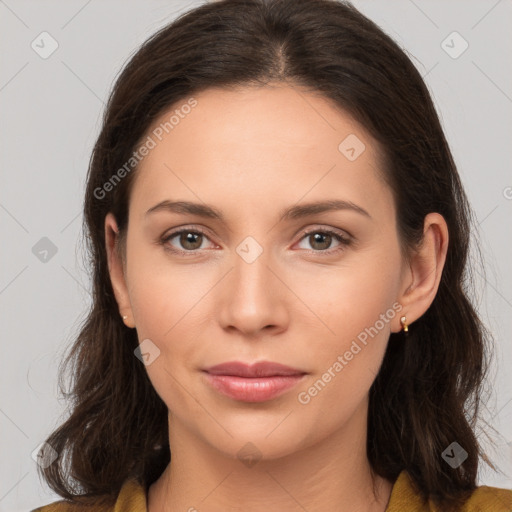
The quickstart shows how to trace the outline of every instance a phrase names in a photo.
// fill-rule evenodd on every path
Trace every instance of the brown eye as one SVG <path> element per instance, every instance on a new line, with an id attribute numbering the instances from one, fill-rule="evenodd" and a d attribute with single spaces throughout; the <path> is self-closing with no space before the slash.
<path id="1" fill-rule="evenodd" d="M 179 242 L 184 249 L 191 250 L 195 250 L 200 248 L 202 240 L 203 235 L 199 233 L 189 232 L 184 231 L 179 234 Z"/>
<path id="2" fill-rule="evenodd" d="M 194 229 L 182 229 L 174 232 L 164 237 L 161 242 L 168 250 L 180 253 L 193 253 L 197 252 L 201 249 L 205 249 L 202 246 L 204 241 L 209 238 L 204 233 L 196 228 Z M 171 243 L 175 238 L 178 241 Z"/>
<path id="3" fill-rule="evenodd" d="M 309 241 L 312 247 L 318 250 L 324 250 L 329 249 L 332 242 L 332 235 L 324 233 L 319 232 L 309 235 Z"/>
<path id="4" fill-rule="evenodd" d="M 350 244 L 350 239 L 337 232 L 330 230 L 320 230 L 316 230 L 303 233 L 303 237 L 300 242 L 305 240 L 307 241 L 313 252 L 324 252 L 329 253 L 336 252 L 343 249 Z M 333 241 L 338 242 L 338 245 L 333 248 L 331 248 Z"/>

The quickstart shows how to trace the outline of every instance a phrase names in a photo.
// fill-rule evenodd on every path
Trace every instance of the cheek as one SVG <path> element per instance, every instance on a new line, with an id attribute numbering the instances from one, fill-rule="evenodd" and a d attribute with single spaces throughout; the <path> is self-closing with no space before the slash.
<path id="1" fill-rule="evenodd" d="M 330 316 L 330 324 L 337 335 L 321 337 L 315 345 L 310 347 L 311 358 L 314 362 L 314 370 L 297 392 L 296 399 L 302 418 L 307 418 L 316 425 L 309 434 L 313 438 L 328 434 L 345 423 L 355 414 L 363 413 L 367 406 L 368 393 L 378 373 L 385 353 L 391 322 L 397 313 L 383 292 L 379 297 L 379 291 L 372 287 L 372 293 L 366 299 L 364 294 L 344 300 L 339 299 L 335 309 L 337 313 Z M 323 417 L 319 424 L 315 418 Z M 353 293 L 364 291 L 359 288 Z M 330 411 L 326 416 L 325 411 Z"/>
<path id="2" fill-rule="evenodd" d="M 307 394 L 301 403 L 310 401 L 316 403 L 318 407 L 334 407 L 341 414 L 355 406 L 364 398 L 377 374 L 383 359 L 392 324 L 399 313 L 401 305 L 396 302 L 400 273 L 399 253 L 390 248 L 387 258 L 383 258 L 380 251 L 362 255 L 352 264 L 331 273 L 321 292 L 308 295 L 308 303 L 313 311 L 317 312 L 327 328 L 322 327 L 324 335 L 313 338 L 316 344 L 310 348 L 315 357 L 315 373 L 306 385 L 301 388 Z M 338 407 L 341 402 L 347 405 L 347 409 Z M 323 280 L 319 279 L 316 284 L 322 284 Z"/>
<path id="3" fill-rule="evenodd" d="M 214 265 L 173 262 L 163 249 L 152 248 L 135 249 L 128 264 L 128 277 L 130 285 L 130 300 L 140 343 L 147 338 L 159 349 L 159 357 L 150 365 L 146 367 L 149 376 L 158 393 L 163 390 L 167 398 L 180 396 L 179 384 L 190 378 L 190 372 L 197 372 L 198 358 L 205 349 L 204 340 L 209 338 L 205 333 L 215 320 L 212 314 L 214 308 L 212 291 L 222 276 Z"/>
<path id="4" fill-rule="evenodd" d="M 204 272 L 198 272 L 197 267 L 192 264 L 174 264 L 162 247 L 146 246 L 148 242 L 141 242 L 138 248 L 135 243 L 128 263 L 128 275 L 130 300 L 139 336 L 152 337 L 161 340 L 172 339 L 174 330 L 179 329 L 180 324 L 190 322 L 189 315 L 194 315 L 193 307 L 210 288 L 208 274 Z"/>
<path id="5" fill-rule="evenodd" d="M 396 312 L 392 307 L 398 295 L 400 274 L 400 264 L 399 257 L 389 256 L 384 259 L 376 250 L 365 254 L 359 254 L 338 269 L 331 268 L 307 278 L 306 283 L 299 293 L 307 299 L 307 307 L 317 315 L 310 314 L 311 320 L 317 324 L 317 329 L 323 333 L 321 345 L 328 352 L 334 349 L 342 348 L 347 343 L 376 324 L 379 331 L 382 331 L 386 339 Z M 381 315 L 385 315 L 384 326 L 380 320 Z"/>
<path id="6" fill-rule="evenodd" d="M 169 409 L 193 416 L 199 411 L 193 409 L 194 403 L 188 395 L 190 372 L 194 370 L 196 339 L 200 336 L 204 323 L 204 312 L 201 308 L 201 298 L 205 296 L 208 288 L 204 274 L 198 275 L 197 271 L 193 272 L 190 267 L 165 265 L 156 261 L 133 256 L 132 261 L 130 285 L 130 299 L 137 330 L 139 344 L 148 339 L 157 347 L 158 355 L 146 368 L 148 376 L 155 390 Z"/>

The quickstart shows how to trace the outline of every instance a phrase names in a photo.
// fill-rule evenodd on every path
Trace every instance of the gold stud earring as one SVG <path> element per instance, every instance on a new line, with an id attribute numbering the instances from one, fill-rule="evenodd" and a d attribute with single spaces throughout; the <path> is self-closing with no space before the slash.
<path id="1" fill-rule="evenodd" d="M 408 325 L 406 321 L 406 316 L 402 316 L 400 319 L 400 322 L 402 326 L 404 332 L 408 332 Z"/>

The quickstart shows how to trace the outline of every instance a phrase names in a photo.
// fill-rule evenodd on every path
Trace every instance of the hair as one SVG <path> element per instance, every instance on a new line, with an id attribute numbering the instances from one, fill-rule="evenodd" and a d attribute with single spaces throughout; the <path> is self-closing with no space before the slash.
<path id="1" fill-rule="evenodd" d="M 468 255 L 473 215 L 432 100 L 423 79 L 403 49 L 350 3 L 332 0 L 224 0 L 200 6 L 179 16 L 144 42 L 119 74 L 107 103 L 101 130 L 90 159 L 84 204 L 84 227 L 93 281 L 92 305 L 64 364 L 72 369 L 71 393 L 62 388 L 63 368 L 58 369 L 61 391 L 70 401 L 70 416 L 46 440 L 60 456 L 54 463 L 39 471 L 50 487 L 62 497 L 73 502 L 113 503 L 125 479 L 134 478 L 147 487 L 158 478 L 170 461 L 167 408 L 152 386 L 144 367 L 133 354 L 138 345 L 136 330 L 127 328 L 121 319 L 109 276 L 105 243 L 105 216 L 112 211 L 117 221 L 122 242 L 127 232 L 130 191 L 136 174 L 136 166 L 107 190 L 106 184 L 128 162 L 154 122 L 172 106 L 212 87 L 264 86 L 271 82 L 303 87 L 322 95 L 358 121 L 383 149 L 382 171 L 393 193 L 400 242 L 410 255 L 422 240 L 425 215 L 438 211 L 447 222 L 450 240 L 438 292 L 429 309 L 410 328 L 406 339 L 403 332 L 391 334 L 381 368 L 370 389 L 368 419 L 367 454 L 373 472 L 392 481 L 405 469 L 421 496 L 447 508 L 460 506 L 475 488 L 481 450 L 475 432 L 487 363 L 486 343 L 491 339 L 470 300 L 471 272 Z M 451 468 L 442 458 L 441 453 L 455 440 L 467 451 L 468 457 L 458 468 Z"/>

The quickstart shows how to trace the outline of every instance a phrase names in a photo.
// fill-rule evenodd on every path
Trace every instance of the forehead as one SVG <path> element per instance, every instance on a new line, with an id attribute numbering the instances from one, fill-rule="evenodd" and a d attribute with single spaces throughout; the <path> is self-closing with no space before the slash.
<path id="1" fill-rule="evenodd" d="M 339 136 L 358 133 L 362 139 L 369 139 L 363 127 L 333 102 L 319 93 L 296 86 L 276 84 L 264 86 L 248 86 L 225 89 L 219 88 L 208 89 L 194 96 L 195 106 L 188 109 L 189 97 L 179 101 L 153 123 L 152 131 L 160 129 L 163 139 L 172 132 L 182 143 L 192 143 L 197 141 L 194 132 L 201 128 L 201 147 L 205 148 L 212 142 L 226 146 L 244 145 L 287 146 L 326 150 L 328 146 L 337 151 Z M 172 127 L 164 125 L 173 117 Z"/>
<path id="2" fill-rule="evenodd" d="M 376 192 L 383 201 L 389 201 L 387 187 L 381 178 L 379 147 L 362 126 L 331 101 L 317 93 L 296 86 L 275 85 L 260 87 L 240 87 L 233 89 L 208 89 L 176 103 L 154 122 L 147 133 L 155 145 L 139 164 L 131 201 L 149 208 L 157 200 L 186 196 L 190 199 L 238 203 L 274 204 L 278 195 L 284 203 L 297 202 L 303 197 L 309 201 L 337 193 L 351 196 L 349 200 L 362 202 L 375 201 Z"/>

